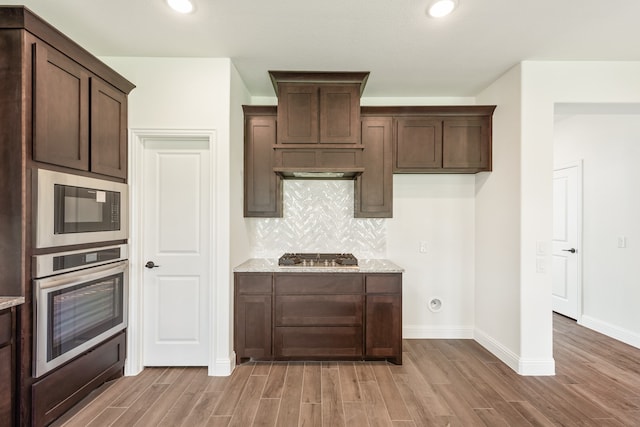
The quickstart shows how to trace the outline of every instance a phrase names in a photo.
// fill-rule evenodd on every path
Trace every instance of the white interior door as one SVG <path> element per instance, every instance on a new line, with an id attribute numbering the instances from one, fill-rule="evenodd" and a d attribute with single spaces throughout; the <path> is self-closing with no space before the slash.
<path id="1" fill-rule="evenodd" d="M 144 268 L 143 317 L 143 366 L 206 366 L 208 361 L 210 316 L 209 309 L 209 297 L 211 290 L 210 265 L 210 251 L 211 203 L 209 142 L 205 141 L 170 138 L 163 138 L 156 140 L 146 140 L 144 144 L 142 197 L 143 241 L 144 262 L 148 267 Z"/>
<path id="2" fill-rule="evenodd" d="M 574 319 L 578 319 L 579 311 L 579 259 L 580 255 L 579 246 L 579 217 L 580 213 L 579 202 L 579 166 L 573 166 L 554 170 L 553 183 L 553 247 L 552 251 L 553 265 L 553 273 L 552 306 L 554 311 Z"/>

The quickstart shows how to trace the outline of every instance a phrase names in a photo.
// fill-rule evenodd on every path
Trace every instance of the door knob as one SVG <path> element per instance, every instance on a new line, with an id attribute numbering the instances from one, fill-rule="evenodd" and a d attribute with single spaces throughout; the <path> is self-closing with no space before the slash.
<path id="1" fill-rule="evenodd" d="M 566 251 L 572 253 L 576 253 L 576 249 L 574 248 L 570 248 L 572 249 L 565 249 L 562 251 Z"/>
<path id="2" fill-rule="evenodd" d="M 159 267 L 161 266 L 157 265 L 152 261 L 148 261 L 145 265 L 145 267 L 150 269 Z"/>

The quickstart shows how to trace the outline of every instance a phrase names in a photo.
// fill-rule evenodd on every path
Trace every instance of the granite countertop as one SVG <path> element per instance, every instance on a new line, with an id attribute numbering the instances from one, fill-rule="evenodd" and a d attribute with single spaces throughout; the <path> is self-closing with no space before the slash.
<path id="1" fill-rule="evenodd" d="M 25 298 L 23 297 L 0 297 L 0 310 L 3 310 L 15 306 L 23 304 L 25 302 Z"/>
<path id="2" fill-rule="evenodd" d="M 234 272 L 290 272 L 294 273 L 307 272 L 311 272 L 318 273 L 322 272 L 331 273 L 400 273 L 405 270 L 389 260 L 383 259 L 358 259 L 358 267 L 304 267 L 278 266 L 278 259 L 254 258 L 246 261 L 233 269 Z"/>

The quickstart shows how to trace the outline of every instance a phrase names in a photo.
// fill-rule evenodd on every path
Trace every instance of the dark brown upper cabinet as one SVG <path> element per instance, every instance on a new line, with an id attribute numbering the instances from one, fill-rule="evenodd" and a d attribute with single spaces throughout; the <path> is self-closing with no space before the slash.
<path id="1" fill-rule="evenodd" d="M 476 173 L 482 171 L 491 171 L 492 166 L 491 157 L 491 132 L 492 116 L 495 106 L 430 106 L 404 107 L 362 107 L 362 116 L 383 117 L 393 117 L 395 129 L 393 145 L 393 173 Z"/>
<path id="2" fill-rule="evenodd" d="M 274 165 L 274 151 L 273 147 L 276 142 L 277 131 L 276 126 L 276 118 L 277 112 L 275 106 L 244 106 L 243 107 L 245 120 L 244 163 L 244 217 L 282 217 L 282 178 L 273 171 Z"/>
<path id="3" fill-rule="evenodd" d="M 269 71 L 278 99 L 278 144 L 360 144 L 360 97 L 368 76 L 369 72 L 305 72 Z"/>
<path id="4" fill-rule="evenodd" d="M 355 218 L 370 217 L 379 217 L 388 218 L 392 217 L 393 187 L 393 164 L 392 117 L 372 117 L 362 116 L 362 142 L 364 146 L 363 159 L 364 172 L 356 178 L 355 187 L 355 205 L 354 214 Z"/>
<path id="5" fill-rule="evenodd" d="M 35 161 L 125 179 L 127 175 L 127 94 L 106 82 L 72 59 L 45 43 L 37 41 L 32 44 L 33 66 L 33 156 Z"/>

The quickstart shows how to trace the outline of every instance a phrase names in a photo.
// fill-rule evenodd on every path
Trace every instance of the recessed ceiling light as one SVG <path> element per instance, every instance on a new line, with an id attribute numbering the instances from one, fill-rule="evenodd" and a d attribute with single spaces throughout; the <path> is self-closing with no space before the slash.
<path id="1" fill-rule="evenodd" d="M 438 18 L 446 16 L 453 12 L 457 5 L 457 0 L 437 0 L 432 2 L 428 9 L 428 13 L 431 17 Z"/>
<path id="2" fill-rule="evenodd" d="M 194 10 L 194 6 L 191 0 L 167 0 L 167 4 L 174 10 L 180 13 L 186 14 L 190 13 Z"/>

